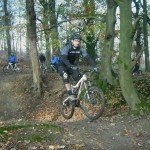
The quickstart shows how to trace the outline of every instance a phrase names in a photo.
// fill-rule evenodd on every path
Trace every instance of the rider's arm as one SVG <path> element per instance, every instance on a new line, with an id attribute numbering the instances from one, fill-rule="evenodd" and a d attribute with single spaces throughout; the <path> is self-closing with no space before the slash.
<path id="1" fill-rule="evenodd" d="M 69 45 L 66 45 L 61 51 L 60 56 L 59 60 L 60 58 L 60 62 L 61 62 L 67 66 L 69 68 L 71 68 L 72 65 L 68 59 Z"/>
<path id="2" fill-rule="evenodd" d="M 93 67 L 96 67 L 96 63 L 94 61 L 89 55 L 82 47 L 81 50 L 82 55 L 87 62 L 87 63 Z"/>
<path id="3" fill-rule="evenodd" d="M 57 63 L 57 57 L 55 55 L 51 62 L 53 64 Z"/>

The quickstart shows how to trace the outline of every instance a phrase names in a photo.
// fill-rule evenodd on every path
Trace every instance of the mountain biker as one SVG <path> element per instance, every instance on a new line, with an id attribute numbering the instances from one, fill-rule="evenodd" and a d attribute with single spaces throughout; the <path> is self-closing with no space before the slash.
<path id="1" fill-rule="evenodd" d="M 52 58 L 51 63 L 55 68 L 58 72 L 59 57 L 56 53 L 55 54 L 54 52 L 53 59 Z"/>
<path id="2" fill-rule="evenodd" d="M 39 58 L 41 64 L 44 63 L 45 63 L 46 59 L 46 58 L 43 53 L 40 53 Z"/>
<path id="3" fill-rule="evenodd" d="M 137 75 L 139 72 L 140 65 L 139 67 L 139 62 L 137 61 L 133 69 L 132 73 L 134 76 L 135 72 Z"/>
<path id="4" fill-rule="evenodd" d="M 12 52 L 10 56 L 9 55 L 9 60 L 8 58 L 9 63 L 11 63 L 13 67 L 14 68 L 16 64 L 16 57 L 15 53 Z"/>
<path id="5" fill-rule="evenodd" d="M 61 49 L 59 59 L 59 65 L 58 70 L 60 74 L 61 75 L 67 91 L 70 99 L 72 101 L 76 100 L 76 96 L 72 93 L 71 86 L 69 80 L 70 74 L 73 78 L 77 83 L 81 77 L 81 75 L 78 68 L 75 63 L 75 62 L 79 57 L 81 54 L 87 62 L 93 67 L 94 71 L 98 71 L 98 68 L 97 68 L 95 63 L 88 54 L 80 45 L 80 43 L 82 39 L 80 35 L 76 33 L 74 33 L 71 37 L 70 42 Z"/>
<path id="6" fill-rule="evenodd" d="M 43 53 L 40 53 L 39 55 L 39 59 L 41 66 L 43 66 L 45 69 L 46 67 L 45 63 L 46 59 L 46 58 Z"/>

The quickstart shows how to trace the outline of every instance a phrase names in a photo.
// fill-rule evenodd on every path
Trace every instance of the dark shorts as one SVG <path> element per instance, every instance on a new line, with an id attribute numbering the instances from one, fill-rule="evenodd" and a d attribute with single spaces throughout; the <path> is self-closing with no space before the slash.
<path id="1" fill-rule="evenodd" d="M 81 75 L 78 69 L 76 70 L 74 70 L 70 68 L 68 68 L 64 66 L 60 65 L 58 68 L 58 71 L 60 75 L 61 75 L 64 82 L 65 83 L 69 83 L 70 77 L 70 76 L 77 82 L 80 80 L 81 76 Z"/>

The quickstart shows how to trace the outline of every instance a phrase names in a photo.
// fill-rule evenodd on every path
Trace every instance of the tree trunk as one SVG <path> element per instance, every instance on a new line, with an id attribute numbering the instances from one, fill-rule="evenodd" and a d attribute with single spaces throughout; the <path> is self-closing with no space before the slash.
<path id="1" fill-rule="evenodd" d="M 50 37 L 52 42 L 52 44 L 51 42 L 53 48 L 57 50 L 61 49 L 60 48 L 59 45 L 57 25 L 57 19 L 55 9 L 55 0 L 49 0 L 47 1 L 43 0 L 39 0 L 40 3 L 43 7 L 43 20 L 41 21 L 44 31 L 46 42 L 46 56 L 47 60 L 49 60 L 50 50 Z"/>
<path id="2" fill-rule="evenodd" d="M 95 60 L 96 58 L 96 52 L 95 48 L 97 41 L 96 39 L 95 41 L 95 35 L 94 30 L 95 26 L 94 25 L 95 9 L 95 4 L 93 0 L 84 0 L 83 5 L 85 9 L 85 13 L 84 11 L 86 18 L 87 16 L 86 20 L 87 24 L 86 25 L 86 49 L 89 55 Z"/>
<path id="3" fill-rule="evenodd" d="M 51 35 L 52 45 L 53 49 L 58 50 L 60 50 L 59 42 L 58 37 L 57 20 L 55 8 L 55 0 L 49 0 L 49 9 L 50 21 L 51 31 Z"/>
<path id="4" fill-rule="evenodd" d="M 113 85 L 115 84 L 115 82 L 114 78 L 112 74 L 112 66 L 111 68 L 112 60 L 112 56 L 114 45 L 115 29 L 116 18 L 115 13 L 116 13 L 117 3 L 113 0 L 107 0 L 107 9 L 106 26 L 106 32 L 104 45 L 104 49 L 102 51 L 102 57 L 101 66 L 101 70 L 104 70 L 101 73 L 101 74 L 103 81 L 105 81 L 110 84 Z"/>
<path id="5" fill-rule="evenodd" d="M 29 41 L 29 35 L 27 34 L 29 34 L 28 30 L 29 32 L 28 26 L 27 24 L 26 29 L 27 29 L 26 32 L 26 59 L 27 61 L 32 59 L 30 59 L 30 54 Z M 28 18 L 27 19 L 28 21 Z"/>
<path id="6" fill-rule="evenodd" d="M 133 84 L 133 81 L 131 77 L 131 53 L 133 37 L 132 28 L 132 19 L 131 4 L 131 0 L 117 0 L 120 8 L 120 41 L 119 60 L 119 79 L 122 92 L 124 97 L 131 109 L 135 109 L 137 104 L 141 103 L 140 102 Z"/>
<path id="7" fill-rule="evenodd" d="M 50 32 L 49 19 L 50 15 L 49 17 L 49 6 L 48 2 L 47 2 L 44 0 L 39 0 L 40 3 L 43 7 L 43 17 L 42 21 L 40 20 L 42 24 L 44 31 L 46 43 L 46 56 L 47 64 L 50 58 Z"/>
<path id="8" fill-rule="evenodd" d="M 29 40 L 30 52 L 32 64 L 33 72 L 33 80 L 34 88 L 37 92 L 40 96 L 41 94 L 41 82 L 42 84 L 41 74 L 39 66 L 38 56 L 37 47 L 36 42 L 37 44 L 36 28 L 36 15 L 34 9 L 34 0 L 26 0 L 26 5 L 27 15 L 29 20 L 28 21 L 28 30 Z"/>
<path id="9" fill-rule="evenodd" d="M 148 42 L 148 36 L 147 21 L 147 4 L 146 0 L 143 0 L 143 32 L 144 40 L 145 54 L 145 71 L 150 71 L 150 64 L 149 57 Z"/>
<path id="10" fill-rule="evenodd" d="M 7 0 L 3 0 L 4 4 L 4 9 L 5 15 L 4 19 L 5 17 L 5 22 L 6 34 L 7 48 L 8 57 L 11 53 L 11 42 L 10 29 L 10 24 L 11 26 L 10 19 L 10 15 L 7 9 Z"/>

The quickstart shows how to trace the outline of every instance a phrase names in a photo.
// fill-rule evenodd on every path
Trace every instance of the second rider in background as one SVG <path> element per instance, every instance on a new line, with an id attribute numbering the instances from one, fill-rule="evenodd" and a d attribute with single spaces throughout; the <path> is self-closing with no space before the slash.
<path id="1" fill-rule="evenodd" d="M 56 52 L 54 52 L 53 59 L 51 61 L 52 66 L 53 65 L 56 70 L 57 71 L 58 71 L 59 59 L 59 57 Z"/>
<path id="2" fill-rule="evenodd" d="M 15 68 L 16 64 L 16 56 L 12 51 L 11 55 L 10 55 L 8 60 L 10 64 L 11 63 L 13 66 L 13 70 Z"/>
<path id="3" fill-rule="evenodd" d="M 46 58 L 43 53 L 40 53 L 39 55 L 39 59 L 41 67 L 46 68 L 47 68 L 45 62 L 46 62 Z"/>

